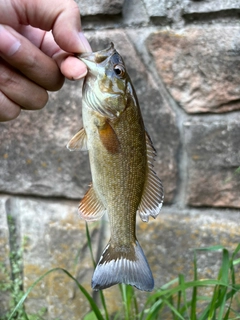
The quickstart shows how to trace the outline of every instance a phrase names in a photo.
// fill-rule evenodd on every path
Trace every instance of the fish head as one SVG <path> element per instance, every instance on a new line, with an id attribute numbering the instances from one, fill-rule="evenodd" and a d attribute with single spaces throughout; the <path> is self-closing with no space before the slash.
<path id="1" fill-rule="evenodd" d="M 110 47 L 104 50 L 96 52 L 86 53 L 78 55 L 78 58 L 85 63 L 88 69 L 88 73 L 85 78 L 83 89 L 83 98 L 88 106 L 102 115 L 111 119 L 119 117 L 126 107 L 127 103 L 127 92 L 128 84 L 130 80 L 128 75 L 126 69 L 123 59 L 115 49 L 113 43 L 111 43 Z"/>

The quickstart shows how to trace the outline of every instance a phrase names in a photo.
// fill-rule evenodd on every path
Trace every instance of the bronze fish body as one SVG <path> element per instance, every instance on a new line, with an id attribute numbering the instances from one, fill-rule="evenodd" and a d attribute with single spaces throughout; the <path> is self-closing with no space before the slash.
<path id="1" fill-rule="evenodd" d="M 88 150 L 92 177 L 92 185 L 80 203 L 79 208 L 80 217 L 88 221 L 93 221 L 101 218 L 106 211 L 108 213 L 110 225 L 111 237 L 101 256 L 93 275 L 91 287 L 95 290 L 107 288 L 118 283 L 130 284 L 141 290 L 150 291 L 154 288 L 154 282 L 151 270 L 136 237 L 136 213 L 138 212 L 142 220 L 146 222 L 150 216 L 155 217 L 159 214 L 163 201 L 163 188 L 161 182 L 152 169 L 155 152 L 150 139 L 145 130 L 136 94 L 128 75 L 122 58 L 112 44 L 108 49 L 78 56 L 87 66 L 89 71 L 84 81 L 83 90 L 83 105 L 82 109 L 83 127 L 69 142 L 68 147 L 71 150 L 79 149 Z"/>

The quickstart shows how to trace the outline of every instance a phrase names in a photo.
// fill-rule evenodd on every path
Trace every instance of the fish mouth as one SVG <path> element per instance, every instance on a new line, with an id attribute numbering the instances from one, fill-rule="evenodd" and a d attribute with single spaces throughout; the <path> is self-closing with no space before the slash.
<path id="1" fill-rule="evenodd" d="M 113 55 L 116 51 L 114 47 L 114 44 L 111 42 L 109 47 L 106 49 L 100 51 L 94 52 L 84 53 L 77 55 L 78 58 L 85 63 L 89 70 L 94 71 L 95 68 L 96 70 L 96 64 L 100 64 L 101 63 Z"/>

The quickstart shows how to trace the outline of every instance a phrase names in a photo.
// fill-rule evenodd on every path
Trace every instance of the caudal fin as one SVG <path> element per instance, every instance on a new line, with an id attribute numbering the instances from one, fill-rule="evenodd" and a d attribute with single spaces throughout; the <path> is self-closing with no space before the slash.
<path id="1" fill-rule="evenodd" d="M 92 288 L 95 290 L 104 289 L 114 285 L 120 283 L 128 284 L 134 286 L 138 289 L 144 291 L 152 291 L 154 287 L 154 283 L 153 276 L 145 256 L 141 247 L 137 241 L 130 247 L 116 248 L 112 248 L 111 243 L 107 245 L 102 255 L 94 272 L 92 279 Z"/>

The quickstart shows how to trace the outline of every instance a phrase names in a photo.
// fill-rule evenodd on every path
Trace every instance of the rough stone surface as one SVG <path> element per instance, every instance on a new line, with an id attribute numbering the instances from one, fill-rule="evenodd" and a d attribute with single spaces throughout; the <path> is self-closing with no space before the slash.
<path id="1" fill-rule="evenodd" d="M 146 25 L 149 21 L 149 17 L 147 13 L 143 2 L 138 0 L 125 0 L 124 3 L 123 10 L 122 12 L 124 24 L 129 26 L 136 25 Z"/>
<path id="2" fill-rule="evenodd" d="M 238 0 L 225 1 L 219 0 L 196 1 L 191 0 L 185 0 L 183 5 L 183 13 L 189 13 L 187 14 L 198 13 L 208 13 L 226 11 L 235 9 L 239 11 L 240 7 L 240 1 Z"/>
<path id="3" fill-rule="evenodd" d="M 125 0 L 112 0 L 114 1 L 108 0 L 81 0 L 76 0 L 79 6 L 80 11 L 82 16 L 104 15 L 113 15 L 121 13 L 124 1 Z"/>
<path id="4" fill-rule="evenodd" d="M 25 290 L 42 275 L 51 269 L 56 268 L 64 268 L 82 284 L 86 290 L 90 292 L 91 278 L 93 271 L 90 253 L 87 244 L 87 239 L 85 231 L 85 222 L 79 219 L 77 215 L 78 202 L 52 201 L 32 199 L 10 198 L 13 215 L 17 212 L 20 218 L 21 242 L 22 244 L 24 239 L 23 263 L 24 285 Z M 78 319 L 90 310 L 89 304 L 76 286 L 73 280 L 68 277 L 63 271 L 54 271 L 45 277 L 31 292 L 26 300 L 25 307 L 28 314 L 34 314 L 43 307 L 47 308 L 48 319 Z M 95 256 L 96 254 L 99 241 L 98 223 L 88 225 L 93 239 L 93 250 Z"/>
<path id="5" fill-rule="evenodd" d="M 5 315 L 8 310 L 9 310 L 10 296 L 10 292 L 6 291 L 6 286 L 11 278 L 11 273 L 9 256 L 10 252 L 9 243 L 9 232 L 8 228 L 7 217 L 5 208 L 5 204 L 7 199 L 7 197 L 3 197 L 1 198 L 0 199 L 0 288 L 4 288 L 4 292 L 0 290 L 0 317 Z"/>
<path id="6" fill-rule="evenodd" d="M 209 112 L 218 113 L 231 111 L 240 109 L 239 66 L 240 28 L 227 26 L 225 27 L 191 27 L 177 31 L 160 31 L 150 36 L 148 40 L 148 47 L 155 60 L 156 66 L 159 73 L 172 96 L 186 112 L 191 113 Z"/>
<path id="7" fill-rule="evenodd" d="M 107 31 L 103 32 L 88 32 L 87 35 L 94 50 L 97 48 L 103 48 L 107 46 L 111 40 L 114 41 L 115 47 L 123 57 L 138 97 L 146 129 L 150 135 L 157 152 L 156 160 L 154 165 L 154 169 L 163 182 L 165 193 L 165 203 L 172 202 L 176 191 L 177 171 L 176 156 L 179 145 L 179 134 L 176 125 L 176 120 L 166 100 L 164 100 L 159 91 L 157 86 L 147 68 L 140 59 L 138 53 L 135 49 L 124 31 Z M 137 31 L 135 36 L 137 37 Z"/>
<path id="8" fill-rule="evenodd" d="M 154 0 L 150 1 L 144 0 L 144 3 L 146 7 L 148 14 L 151 17 L 166 17 L 167 13 L 167 10 L 165 4 L 165 0 Z"/>
<path id="9" fill-rule="evenodd" d="M 240 143 L 240 130 L 239 119 L 235 121 L 197 122 L 195 121 L 185 124 L 186 147 L 189 160 L 188 175 L 188 195 L 187 204 L 194 206 L 208 206 L 231 207 L 240 208 L 240 174 L 236 174 L 236 170 L 239 166 L 240 162 L 240 153 L 239 149 Z"/>
<path id="10" fill-rule="evenodd" d="M 176 20 L 176 15 L 179 15 L 181 11 L 182 6 L 182 2 L 180 5 L 178 0 L 155 0 L 147 1 L 149 0 L 144 0 L 144 3 L 147 10 L 147 12 L 151 20 L 154 24 L 159 25 L 163 24 L 164 25 L 173 21 Z"/>
<path id="11" fill-rule="evenodd" d="M 47 106 L 43 110 L 31 112 L 29 111 L 24 112 L 14 121 L 0 124 L 0 139 L 1 143 L 0 152 L 0 191 L 11 193 L 48 196 L 61 196 L 79 199 L 85 193 L 91 180 L 88 161 L 88 155 L 84 152 L 70 152 L 66 147 L 67 143 L 75 133 L 79 130 L 82 125 L 81 118 L 81 100 L 82 82 L 72 82 L 68 81 L 59 93 L 50 93 L 50 99 Z"/>

